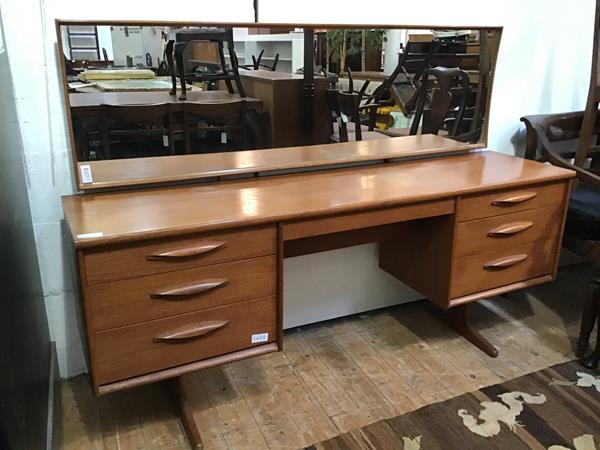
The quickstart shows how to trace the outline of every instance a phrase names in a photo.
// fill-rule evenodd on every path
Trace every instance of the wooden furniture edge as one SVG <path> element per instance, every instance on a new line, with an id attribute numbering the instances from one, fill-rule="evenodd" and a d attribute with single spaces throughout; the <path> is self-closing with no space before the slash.
<path id="1" fill-rule="evenodd" d="M 79 239 L 74 233 L 69 222 L 69 228 L 76 250 L 108 245 L 152 239 L 219 230 L 223 230 L 281 222 L 300 219 L 308 217 L 314 218 L 332 216 L 340 214 L 358 212 L 368 210 L 375 210 L 390 207 L 415 204 L 458 197 L 464 195 L 494 190 L 496 188 L 508 189 L 532 184 L 531 180 L 517 180 L 512 182 L 496 183 L 480 187 L 469 188 L 448 192 L 424 195 L 418 198 L 412 198 L 408 201 L 404 200 L 369 201 L 349 206 L 343 206 L 302 213 L 257 217 L 250 219 L 241 219 L 224 222 L 204 224 L 197 224 L 180 227 L 174 227 L 150 231 L 146 230 L 132 233 Z M 575 177 L 575 173 L 564 169 L 564 172 L 555 174 L 537 182 L 543 184 L 569 179 Z M 86 195 L 84 193 L 62 197 L 64 210 L 69 210 L 65 202 L 67 198 Z"/>
<path id="2" fill-rule="evenodd" d="M 200 370 L 257 356 L 278 351 L 279 350 L 277 342 L 273 342 L 243 350 L 218 356 L 187 364 L 119 381 L 112 383 L 102 385 L 95 387 L 96 395 L 101 395 L 138 386 L 181 376 L 185 374 Z"/>
<path id="3" fill-rule="evenodd" d="M 102 180 L 89 183 L 78 182 L 78 189 L 84 192 L 98 192 L 105 190 L 118 188 L 145 187 L 149 185 L 161 185 L 171 183 L 192 182 L 244 175 L 268 175 L 274 172 L 286 170 L 318 168 L 324 170 L 336 169 L 341 165 L 357 163 L 374 163 L 393 161 L 403 161 L 436 157 L 458 155 L 483 148 L 483 144 L 458 144 L 445 147 L 437 147 L 412 151 L 400 150 L 393 152 L 368 155 L 364 155 L 355 153 L 330 160 L 324 159 L 319 159 L 311 161 L 301 160 L 250 167 L 236 168 L 226 168 L 203 171 L 183 171 L 179 174 L 163 176 L 155 175 L 119 180 Z M 151 164 L 156 163 L 158 173 L 161 160 L 165 158 L 176 158 L 183 167 L 187 166 L 186 162 L 208 159 L 210 154 L 199 154 L 197 155 L 182 155 L 161 157 L 141 158 L 129 160 L 117 160 L 124 164 L 134 166 L 142 160 L 151 160 Z M 304 147 L 285 147 L 272 149 L 238 151 L 227 153 L 234 158 L 238 154 L 244 157 L 251 157 L 254 152 L 287 151 Z M 76 167 L 79 175 L 81 165 L 89 166 L 94 174 L 94 168 L 116 163 L 114 159 L 106 161 L 76 161 Z M 321 150 L 322 145 L 333 146 L 347 145 L 346 143 L 336 143 L 308 146 L 304 148 L 308 150 Z M 411 138 L 411 136 L 393 138 L 398 139 Z M 135 167 L 130 168 L 135 172 Z"/>
<path id="4" fill-rule="evenodd" d="M 547 274 L 541 276 L 522 281 L 517 282 L 480 292 L 456 298 L 450 300 L 447 309 L 462 305 L 486 298 L 496 296 L 513 291 L 522 289 L 552 281 L 555 277 L 551 274 Z"/>
<path id="5" fill-rule="evenodd" d="M 86 190 L 83 186 L 77 159 L 76 141 L 74 133 L 65 66 L 62 61 L 64 57 L 61 26 L 91 25 L 96 26 L 100 25 L 117 26 L 124 25 L 147 26 L 168 26 L 177 27 L 193 25 L 200 26 L 235 27 L 262 28 L 327 28 L 331 29 L 364 28 L 405 29 L 435 29 L 462 30 L 466 29 L 491 30 L 498 33 L 498 50 L 501 43 L 504 26 L 500 25 L 474 25 L 412 24 L 369 24 L 359 23 L 351 24 L 311 23 L 265 22 L 226 22 L 222 21 L 214 22 L 192 21 L 120 20 L 101 19 L 96 21 L 90 20 L 64 19 L 54 18 L 57 43 L 57 49 L 56 56 L 59 63 L 68 130 L 68 136 L 73 164 L 73 175 L 75 183 L 79 190 Z M 490 86 L 487 102 L 488 112 L 491 102 L 491 95 L 497 59 L 497 51 L 492 62 Z M 486 148 L 488 141 L 488 121 L 486 119 L 482 132 L 478 148 Z M 93 190 L 115 188 L 111 186 L 92 187 Z M 120 187 L 135 186 L 135 184 L 119 184 Z"/>
<path id="6" fill-rule="evenodd" d="M 58 18 L 54 22 L 58 25 L 72 26 L 79 25 L 112 25 L 117 26 L 121 25 L 138 26 L 173 26 L 177 27 L 193 25 L 201 26 L 267 28 L 332 28 L 336 29 L 355 28 L 366 28 L 405 29 L 415 30 L 427 28 L 460 30 L 469 29 L 492 29 L 501 32 L 504 27 L 500 25 L 447 25 L 442 23 L 438 24 L 407 24 L 399 23 L 395 24 L 363 23 L 309 23 L 305 22 L 301 23 L 279 22 L 249 22 L 241 21 L 237 22 L 217 21 L 209 21 L 211 22 L 188 20 L 184 21 L 174 20 L 113 20 L 109 19 L 89 20 L 85 20 Z"/>

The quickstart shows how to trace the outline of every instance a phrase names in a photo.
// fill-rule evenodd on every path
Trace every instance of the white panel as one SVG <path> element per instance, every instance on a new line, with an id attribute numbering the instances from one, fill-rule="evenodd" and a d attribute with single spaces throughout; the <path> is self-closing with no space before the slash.
<path id="1" fill-rule="evenodd" d="M 378 267 L 378 244 L 369 244 L 320 253 L 284 259 L 284 329 L 401 303 L 421 298 L 419 294 L 404 285 Z"/>

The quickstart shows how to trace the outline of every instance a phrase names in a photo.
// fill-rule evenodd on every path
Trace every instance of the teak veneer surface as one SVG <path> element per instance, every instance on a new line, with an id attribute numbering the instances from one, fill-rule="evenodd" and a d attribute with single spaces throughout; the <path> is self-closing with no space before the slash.
<path id="1" fill-rule="evenodd" d="M 391 139 L 292 147 L 204 154 L 138 158 L 129 159 L 125 165 L 122 160 L 110 160 L 79 162 L 78 166 L 90 164 L 94 182 L 88 183 L 81 183 L 79 187 L 84 190 L 177 181 L 196 180 L 218 177 L 337 164 L 343 164 L 399 158 L 412 158 L 466 151 L 479 145 L 466 144 L 436 135 L 418 135 Z"/>
<path id="2" fill-rule="evenodd" d="M 96 356 L 91 359 L 95 382 L 99 385 L 153 372 L 248 348 L 255 347 L 275 340 L 276 332 L 276 299 L 271 297 L 252 300 L 236 304 L 201 310 L 98 332 L 91 334 L 91 352 Z M 158 341 L 159 337 L 173 335 L 187 328 L 192 329 L 200 324 L 218 322 L 216 329 L 197 337 Z M 251 343 L 252 333 L 268 333 L 267 342 Z"/>
<path id="3" fill-rule="evenodd" d="M 209 236 L 199 235 L 157 240 L 150 242 L 124 246 L 114 246 L 86 252 L 84 265 L 88 285 L 162 273 L 267 255 L 276 253 L 276 229 L 272 226 L 263 227 L 213 233 Z M 149 260 L 149 255 L 197 247 L 199 246 L 215 247 L 213 251 L 208 251 L 196 257 Z"/>
<path id="4" fill-rule="evenodd" d="M 274 296 L 276 292 L 275 255 L 261 257 L 207 266 L 124 280 L 87 286 L 86 307 L 89 311 L 88 329 L 96 331 L 182 314 L 258 298 Z M 158 297 L 153 294 L 210 282 L 214 283 L 212 288 L 193 295 L 166 296 Z"/>
<path id="5" fill-rule="evenodd" d="M 464 222 L 457 224 L 455 237 L 456 241 L 455 250 L 455 258 L 481 253 L 492 248 L 500 250 L 509 246 L 516 246 L 545 239 L 549 236 L 557 236 L 562 225 L 563 208 L 555 206 L 549 206 L 543 208 L 523 211 Z M 510 230 L 512 226 L 516 231 L 512 234 L 501 235 L 497 230 Z"/>
<path id="6" fill-rule="evenodd" d="M 328 215 L 453 197 L 466 194 L 572 178 L 574 172 L 494 152 L 487 151 L 477 153 L 366 167 L 260 178 L 191 186 L 167 187 L 115 193 L 76 195 L 63 197 L 64 208 L 76 247 L 81 248 L 157 237 L 172 236 L 202 231 Z"/>
<path id="7" fill-rule="evenodd" d="M 555 238 L 541 241 L 536 241 L 526 244 L 515 244 L 515 246 L 507 246 L 500 250 L 493 248 L 487 251 L 455 259 L 453 263 L 452 278 L 449 297 L 454 298 L 482 291 L 482 287 L 486 290 L 541 276 L 552 272 L 557 243 Z M 520 261 L 501 270 L 488 269 L 484 267 L 493 262 L 513 257 Z"/>
<path id="8" fill-rule="evenodd" d="M 556 183 L 543 186 L 528 186 L 518 190 L 511 189 L 494 191 L 486 195 L 468 196 L 462 199 L 457 212 L 458 220 L 460 222 L 482 218 L 502 215 L 508 213 L 527 210 L 560 204 L 565 194 L 565 185 L 560 183 Z M 516 203 L 510 203 L 511 199 L 516 201 Z"/>

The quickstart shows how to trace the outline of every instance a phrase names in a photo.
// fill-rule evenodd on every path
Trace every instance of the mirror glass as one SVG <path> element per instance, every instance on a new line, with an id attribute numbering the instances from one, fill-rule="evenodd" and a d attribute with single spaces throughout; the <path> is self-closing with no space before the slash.
<path id="1" fill-rule="evenodd" d="M 500 36 L 500 29 L 392 29 L 360 28 L 344 29 L 239 27 L 194 25 L 174 27 L 164 26 L 62 24 L 59 28 L 59 46 L 63 54 L 74 149 L 77 162 L 89 161 L 211 153 L 377 139 L 429 133 L 442 135 L 466 143 L 485 142 L 487 112 Z"/>

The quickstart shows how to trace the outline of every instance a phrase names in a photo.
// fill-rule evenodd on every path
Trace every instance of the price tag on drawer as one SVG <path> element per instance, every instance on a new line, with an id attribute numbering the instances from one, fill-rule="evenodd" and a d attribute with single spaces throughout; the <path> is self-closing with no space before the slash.
<path id="1" fill-rule="evenodd" d="M 251 342 L 252 344 L 259 343 L 267 342 L 269 337 L 269 333 L 260 333 L 258 334 L 253 334 L 251 337 Z"/>

